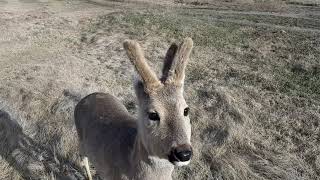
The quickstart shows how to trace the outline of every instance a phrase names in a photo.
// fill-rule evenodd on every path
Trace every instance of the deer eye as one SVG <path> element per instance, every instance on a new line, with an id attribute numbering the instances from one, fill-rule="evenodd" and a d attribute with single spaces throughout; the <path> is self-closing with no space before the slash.
<path id="1" fill-rule="evenodd" d="M 149 112 L 148 115 L 149 119 L 155 121 L 160 121 L 160 118 L 157 112 Z"/>
<path id="2" fill-rule="evenodd" d="M 188 116 L 189 112 L 189 107 L 188 107 L 184 109 L 184 116 Z"/>

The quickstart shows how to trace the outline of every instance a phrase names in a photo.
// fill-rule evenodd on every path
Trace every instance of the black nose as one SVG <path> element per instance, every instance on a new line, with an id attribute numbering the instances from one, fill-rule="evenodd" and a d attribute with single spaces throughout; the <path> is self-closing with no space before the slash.
<path id="1" fill-rule="evenodd" d="M 173 150 L 173 153 L 177 160 L 178 160 L 182 162 L 189 161 L 191 159 L 193 152 L 192 154 L 192 149 L 190 145 L 185 145 L 187 144 L 179 146 Z"/>

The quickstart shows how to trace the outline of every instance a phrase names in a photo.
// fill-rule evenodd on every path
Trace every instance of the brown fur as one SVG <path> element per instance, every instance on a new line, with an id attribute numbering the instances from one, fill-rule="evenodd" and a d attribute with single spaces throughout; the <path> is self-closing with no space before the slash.
<path id="1" fill-rule="evenodd" d="M 184 114 L 184 110 L 188 107 L 183 96 L 183 87 L 174 83 L 168 83 L 162 84 L 145 61 L 140 46 L 134 41 L 126 41 L 123 46 L 127 51 L 128 56 L 141 77 L 143 81 L 136 81 L 135 88 L 139 106 L 139 116 L 137 120 L 131 116 L 123 105 L 116 98 L 109 94 L 99 93 L 92 94 L 82 99 L 75 108 L 75 121 L 80 141 L 81 153 L 88 158 L 102 175 L 105 179 L 166 179 L 171 179 L 172 172 L 175 165 L 185 165 L 189 163 L 190 159 L 181 161 L 170 158 L 172 154 L 173 150 L 179 150 L 188 148 L 192 151 L 191 144 L 191 126 L 189 116 Z M 164 78 L 168 70 L 175 71 L 175 77 L 178 83 L 183 84 L 184 71 L 192 46 L 192 40 L 188 37 L 179 48 L 178 53 L 174 53 L 177 48 L 174 45 L 169 48 L 164 65 Z M 159 121 L 150 120 L 148 114 L 155 111 L 159 116 Z M 88 172 L 88 161 L 87 160 L 85 157 L 85 165 Z"/>
<path id="2" fill-rule="evenodd" d="M 148 91 L 151 91 L 161 86 L 161 84 L 156 75 L 151 69 L 145 60 L 142 50 L 140 46 L 137 42 L 128 40 L 124 42 L 124 47 L 130 60 L 135 67 L 137 71 L 138 72 L 145 83 L 147 92 Z"/>
<path id="3" fill-rule="evenodd" d="M 193 42 L 191 38 L 185 38 L 184 42 L 181 44 L 173 60 L 172 65 L 168 73 L 168 78 L 166 81 L 166 83 L 174 83 L 174 84 L 179 86 L 183 84 L 184 79 L 185 75 L 185 68 L 187 64 L 193 45 Z"/>
<path id="4" fill-rule="evenodd" d="M 172 66 L 173 61 L 176 53 L 178 49 L 178 45 L 176 43 L 172 43 L 172 44 L 168 50 L 166 54 L 166 55 L 162 71 L 162 75 L 161 80 L 163 83 L 167 80 L 169 71 Z"/>

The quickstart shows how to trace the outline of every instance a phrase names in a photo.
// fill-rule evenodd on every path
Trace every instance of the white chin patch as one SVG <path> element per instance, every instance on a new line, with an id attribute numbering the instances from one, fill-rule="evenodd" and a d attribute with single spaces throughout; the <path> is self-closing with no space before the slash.
<path id="1" fill-rule="evenodd" d="M 181 162 L 179 161 L 174 162 L 174 165 L 179 166 L 184 166 L 189 164 L 190 162 L 190 160 L 188 161 Z"/>

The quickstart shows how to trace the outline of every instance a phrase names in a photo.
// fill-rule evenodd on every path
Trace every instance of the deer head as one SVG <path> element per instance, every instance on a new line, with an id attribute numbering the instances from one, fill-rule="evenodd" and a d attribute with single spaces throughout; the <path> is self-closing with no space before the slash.
<path id="1" fill-rule="evenodd" d="M 162 159 L 166 159 L 175 165 L 179 166 L 188 164 L 192 158 L 191 135 L 191 126 L 189 116 L 189 108 L 183 96 L 184 89 L 185 69 L 193 46 L 193 42 L 191 38 L 186 38 L 179 46 L 174 43 L 169 48 L 165 57 L 162 73 L 162 77 L 158 78 L 157 76 L 147 63 L 140 45 L 136 41 L 128 40 L 124 42 L 124 47 L 130 60 L 134 66 L 141 79 L 135 81 L 134 86 L 139 106 L 138 131 L 138 135 L 144 147 L 150 156 L 154 156 Z"/>

